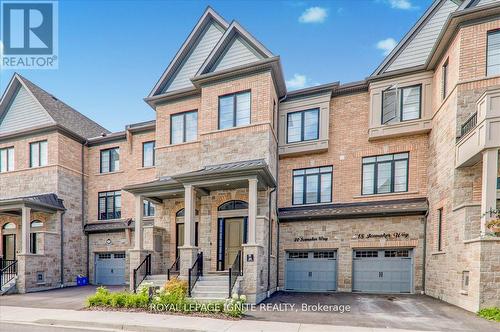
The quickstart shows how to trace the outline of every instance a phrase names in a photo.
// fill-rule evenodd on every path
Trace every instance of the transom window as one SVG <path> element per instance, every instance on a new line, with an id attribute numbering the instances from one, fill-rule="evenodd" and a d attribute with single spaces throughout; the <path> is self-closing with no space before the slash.
<path id="1" fill-rule="evenodd" d="M 392 88 L 382 92 L 382 124 L 387 124 L 418 119 L 421 117 L 421 85 L 417 85 L 400 88 Z"/>
<path id="2" fill-rule="evenodd" d="M 30 166 L 31 168 L 36 167 L 46 166 L 48 162 L 48 160 L 47 141 L 40 141 L 36 142 L 30 143 Z"/>
<path id="3" fill-rule="evenodd" d="M 250 124 L 251 106 L 251 95 L 250 91 L 241 92 L 222 96 L 219 97 L 219 101 L 218 128 L 223 129 L 246 125 Z"/>
<path id="4" fill-rule="evenodd" d="M 6 147 L 8 148 L 4 148 L 0 149 L 0 172 L 14 171 L 14 147 Z"/>
<path id="5" fill-rule="evenodd" d="M 155 215 L 155 208 L 154 204 L 147 200 L 144 200 L 143 203 L 143 215 L 146 217 L 151 217 Z"/>
<path id="6" fill-rule="evenodd" d="M 115 148 L 111 148 L 102 150 L 100 152 L 100 173 L 105 173 L 114 172 L 119 170 L 119 149 L 120 148 L 116 147 Z"/>
<path id="7" fill-rule="evenodd" d="M 231 200 L 233 201 L 229 201 L 222 204 L 218 207 L 218 211 L 236 210 L 241 209 L 248 209 L 248 203 L 240 200 Z"/>
<path id="8" fill-rule="evenodd" d="M 312 109 L 310 110 L 300 111 L 296 112 L 288 113 L 287 118 L 287 143 L 299 142 L 302 141 L 317 140 L 319 137 L 319 109 Z"/>
<path id="9" fill-rule="evenodd" d="M 98 219 L 101 220 L 117 219 L 121 218 L 121 191 L 109 191 L 107 192 L 101 192 L 98 194 L 99 198 L 98 210 Z"/>
<path id="10" fill-rule="evenodd" d="M 151 167 L 155 165 L 155 141 L 151 141 L 149 142 L 144 142 L 143 145 L 143 151 L 142 166 L 145 167 Z"/>
<path id="11" fill-rule="evenodd" d="M 293 191 L 292 204 L 295 205 L 307 204 L 324 203 L 328 203 L 332 201 L 332 174 L 333 166 L 327 166 L 325 167 L 320 167 L 295 170 L 293 172 Z"/>
<path id="12" fill-rule="evenodd" d="M 362 163 L 362 195 L 379 194 L 397 192 L 404 192 L 408 191 L 408 167 L 409 153 L 401 153 L 397 154 L 392 154 L 363 158 Z"/>
<path id="13" fill-rule="evenodd" d="M 500 30 L 496 30 L 488 32 L 487 37 L 487 65 L 486 72 L 488 76 L 500 74 Z"/>
<path id="14" fill-rule="evenodd" d="M 198 119 L 198 111 L 190 111 L 188 112 L 180 113 L 171 115 L 171 144 L 176 144 L 193 141 L 197 139 Z"/>

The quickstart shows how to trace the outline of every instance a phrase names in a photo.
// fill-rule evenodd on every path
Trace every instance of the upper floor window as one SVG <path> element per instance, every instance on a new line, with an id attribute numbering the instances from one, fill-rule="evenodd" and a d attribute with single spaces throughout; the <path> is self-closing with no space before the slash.
<path id="1" fill-rule="evenodd" d="M 31 222 L 30 241 L 30 253 L 35 254 L 39 253 L 38 243 L 39 241 L 38 233 L 42 228 L 43 224 L 40 220 L 35 220 Z"/>
<path id="2" fill-rule="evenodd" d="M 323 203 L 328 203 L 332 201 L 332 174 L 333 166 L 328 166 L 326 167 L 321 167 L 293 170 L 293 192 L 292 205 Z"/>
<path id="3" fill-rule="evenodd" d="M 98 205 L 98 219 L 100 220 L 117 219 L 121 218 L 121 191 L 109 191 L 107 192 L 100 192 L 98 195 L 99 204 Z"/>
<path id="4" fill-rule="evenodd" d="M 304 141 L 315 140 L 319 138 L 319 109 L 312 109 L 310 110 L 300 111 L 287 114 L 287 143 L 290 143 Z"/>
<path id="5" fill-rule="evenodd" d="M 417 85 L 401 88 L 391 88 L 382 92 L 382 124 L 386 124 L 418 119 L 421 117 L 421 85 Z"/>
<path id="6" fill-rule="evenodd" d="M 438 252 L 442 251 L 443 245 L 443 208 L 439 208 L 437 212 L 437 244 L 436 248 Z"/>
<path id="7" fill-rule="evenodd" d="M 488 32 L 487 37 L 487 57 L 486 62 L 487 64 L 486 73 L 488 76 L 493 75 L 500 74 L 500 30 L 497 30 Z"/>
<path id="8" fill-rule="evenodd" d="M 144 200 L 143 203 L 143 215 L 146 217 L 150 217 L 154 216 L 155 212 L 155 208 L 154 204 L 147 200 Z"/>
<path id="9" fill-rule="evenodd" d="M 48 161 L 47 141 L 38 141 L 40 142 L 36 142 L 30 143 L 30 167 L 37 167 L 46 166 Z"/>
<path id="10" fill-rule="evenodd" d="M 245 92 L 235 93 L 219 97 L 218 128 L 223 129 L 246 125 L 250 124 L 251 96 L 250 90 Z"/>
<path id="11" fill-rule="evenodd" d="M 446 60 L 442 67 L 442 99 L 445 99 L 447 95 L 448 81 L 448 60 Z"/>
<path id="12" fill-rule="evenodd" d="M 0 149 L 0 172 L 14 171 L 14 147 L 6 147 L 8 148 L 4 148 Z"/>
<path id="13" fill-rule="evenodd" d="M 119 148 L 111 148 L 109 149 L 105 149 L 100 151 L 100 173 L 105 173 L 114 172 L 119 170 Z"/>
<path id="14" fill-rule="evenodd" d="M 151 141 L 149 142 L 145 142 L 143 143 L 143 147 L 142 166 L 145 167 L 150 167 L 155 165 L 155 141 Z"/>
<path id="15" fill-rule="evenodd" d="M 362 163 L 362 195 L 389 193 L 396 192 L 404 192 L 408 191 L 408 169 L 409 153 L 401 153 L 397 154 L 392 154 L 363 158 Z"/>
<path id="16" fill-rule="evenodd" d="M 192 141 L 196 140 L 197 137 L 198 121 L 197 111 L 190 111 L 171 115 L 171 126 L 170 130 L 171 136 L 171 144 L 175 144 Z"/>

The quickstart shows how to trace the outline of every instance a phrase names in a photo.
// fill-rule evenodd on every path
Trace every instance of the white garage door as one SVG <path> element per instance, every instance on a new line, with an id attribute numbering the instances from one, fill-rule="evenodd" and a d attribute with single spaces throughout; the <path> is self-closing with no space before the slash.
<path id="1" fill-rule="evenodd" d="M 95 256 L 95 276 L 96 284 L 109 285 L 125 285 L 125 252 L 116 252 L 114 253 L 97 253 Z"/>
<path id="2" fill-rule="evenodd" d="M 385 250 L 357 250 L 353 252 L 353 292 L 359 292 L 388 293 L 410 293 L 412 286 L 412 249 L 387 249 Z"/>
<path id="3" fill-rule="evenodd" d="M 285 289 L 292 291 L 310 292 L 327 291 L 335 291 L 337 284 L 337 263 L 336 265 L 337 253 L 333 249 L 332 251 L 295 251 L 287 252 L 285 279 Z"/>

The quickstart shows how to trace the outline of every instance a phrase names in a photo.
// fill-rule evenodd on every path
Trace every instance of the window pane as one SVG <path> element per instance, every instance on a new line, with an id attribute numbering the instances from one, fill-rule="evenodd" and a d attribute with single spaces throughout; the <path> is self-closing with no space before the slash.
<path id="1" fill-rule="evenodd" d="M 47 145 L 47 141 L 42 141 L 44 142 L 40 142 L 40 166 L 46 166 L 48 162 L 48 156 Z"/>
<path id="2" fill-rule="evenodd" d="M 321 174 L 321 202 L 324 203 L 331 202 L 331 197 L 332 179 L 332 175 L 331 173 Z"/>
<path id="3" fill-rule="evenodd" d="M 303 169 L 299 170 L 295 170 L 293 171 L 293 175 L 301 175 L 305 174 L 305 170 Z"/>
<path id="4" fill-rule="evenodd" d="M 196 140 L 197 136 L 198 119 L 197 112 L 191 112 L 185 114 L 186 118 L 186 142 L 192 141 Z"/>
<path id="5" fill-rule="evenodd" d="M 392 166 L 390 162 L 386 163 L 379 163 L 378 165 L 377 178 L 377 193 L 387 193 L 391 192 L 391 168 Z"/>
<path id="6" fill-rule="evenodd" d="M 374 194 L 374 173 L 375 165 L 373 164 L 369 164 L 367 165 L 363 165 L 363 176 L 362 193 L 365 194 Z"/>
<path id="7" fill-rule="evenodd" d="M 183 134 L 184 132 L 184 114 L 180 114 L 176 115 L 172 115 L 171 118 L 171 144 L 175 144 L 182 143 L 184 140 Z"/>
<path id="8" fill-rule="evenodd" d="M 399 118 L 397 108 L 397 90 L 395 89 L 387 90 L 382 92 L 382 123 L 384 124 L 399 121 Z"/>
<path id="9" fill-rule="evenodd" d="M 320 175 L 307 175 L 306 178 L 307 183 L 306 184 L 306 204 L 318 203 L 318 190 L 319 192 L 318 183 L 318 176 Z"/>
<path id="10" fill-rule="evenodd" d="M 298 176 L 293 178 L 293 204 L 303 204 L 303 191 L 304 177 L 302 176 Z"/>
<path id="11" fill-rule="evenodd" d="M 119 170 L 119 150 L 117 147 L 116 149 L 112 149 L 110 153 L 111 153 L 111 170 L 109 170 L 113 172 Z"/>
<path id="12" fill-rule="evenodd" d="M 99 197 L 99 219 L 102 220 L 107 219 L 106 216 L 105 206 L 106 202 L 106 198 L 104 197 Z M 101 194 L 98 195 L 101 196 Z"/>
<path id="13" fill-rule="evenodd" d="M 113 194 L 109 194 L 107 198 L 107 218 L 105 219 L 113 219 L 114 217 L 114 197 L 111 195 Z"/>
<path id="14" fill-rule="evenodd" d="M 238 126 L 243 125 L 250 124 L 250 94 L 248 91 L 247 93 L 237 94 L 236 97 L 236 125 Z"/>
<path id="15" fill-rule="evenodd" d="M 363 163 L 371 163 L 376 161 L 376 157 L 367 157 L 363 158 Z"/>
<path id="16" fill-rule="evenodd" d="M 155 142 L 148 142 L 143 144 L 143 167 L 149 167 L 154 165 L 154 150 Z"/>
<path id="17" fill-rule="evenodd" d="M 14 162 L 15 158 L 14 153 L 14 148 L 9 148 L 7 152 L 7 158 L 8 156 L 7 165 L 7 170 L 9 171 L 13 171 L 14 169 Z"/>
<path id="18" fill-rule="evenodd" d="M 300 112 L 296 112 L 298 113 L 294 113 L 288 114 L 288 136 L 287 140 L 289 143 L 301 141 L 301 137 L 302 117 L 302 113 Z"/>
<path id="19" fill-rule="evenodd" d="M 118 192 L 114 194 L 117 196 L 115 196 L 114 205 L 115 205 L 114 218 L 120 218 L 121 216 L 121 194 Z"/>
<path id="20" fill-rule="evenodd" d="M 228 96 L 220 97 L 219 100 L 219 129 L 224 129 L 233 127 L 233 120 L 234 102 L 234 98 L 233 94 Z"/>
<path id="21" fill-rule="evenodd" d="M 497 31 L 488 33 L 487 48 L 487 75 L 493 75 L 500 74 L 500 31 Z"/>
<path id="22" fill-rule="evenodd" d="M 401 90 L 402 96 L 402 120 L 407 120 L 418 119 L 420 116 L 420 93 L 421 89 L 420 86 L 405 88 Z"/>
<path id="23" fill-rule="evenodd" d="M 306 169 L 305 172 L 307 174 L 314 174 L 319 173 L 319 168 L 308 168 L 310 169 Z"/>
<path id="24" fill-rule="evenodd" d="M 319 110 L 315 109 L 317 110 L 311 110 L 304 113 L 304 140 L 309 140 L 318 139 L 319 117 Z"/>
<path id="25" fill-rule="evenodd" d="M 396 192 L 402 192 L 407 190 L 407 176 L 408 160 L 400 160 L 395 162 L 394 188 L 395 193 Z"/>
<path id="26" fill-rule="evenodd" d="M 6 172 L 7 170 L 7 149 L 1 149 L 0 152 L 0 172 Z"/>
<path id="27" fill-rule="evenodd" d="M 30 155 L 31 167 L 36 167 L 40 166 L 39 159 L 40 161 L 39 148 L 39 143 L 32 143 L 30 146 Z"/>

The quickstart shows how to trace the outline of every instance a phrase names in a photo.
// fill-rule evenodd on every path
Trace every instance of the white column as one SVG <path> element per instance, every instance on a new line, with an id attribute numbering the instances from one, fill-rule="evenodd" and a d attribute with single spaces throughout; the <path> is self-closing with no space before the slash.
<path id="1" fill-rule="evenodd" d="M 135 197 L 135 235 L 134 233 L 135 239 L 135 244 L 134 249 L 137 250 L 142 250 L 143 248 L 143 197 L 139 195 Z"/>
<path id="2" fill-rule="evenodd" d="M 22 208 L 22 226 L 21 224 L 22 241 L 21 254 L 28 254 L 30 251 L 30 226 L 31 212 L 31 208 L 24 206 Z"/>
<path id="3" fill-rule="evenodd" d="M 248 233 L 247 244 L 256 244 L 256 228 L 257 206 L 257 199 L 258 201 L 257 195 L 258 189 L 257 191 L 258 179 L 254 178 L 249 179 L 248 206 Z"/>
<path id="4" fill-rule="evenodd" d="M 499 149 L 489 149 L 483 152 L 482 186 L 481 207 L 481 213 L 482 217 L 481 222 L 481 233 L 482 235 L 486 234 L 486 223 L 494 217 L 487 212 L 496 209 L 497 191 L 496 187 L 498 170 L 498 157 Z"/>
<path id="5" fill-rule="evenodd" d="M 195 247 L 195 188 L 191 185 L 185 185 L 185 205 L 184 228 L 184 246 L 189 247 Z"/>

